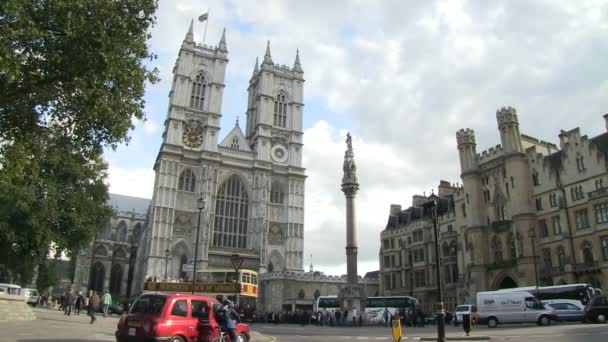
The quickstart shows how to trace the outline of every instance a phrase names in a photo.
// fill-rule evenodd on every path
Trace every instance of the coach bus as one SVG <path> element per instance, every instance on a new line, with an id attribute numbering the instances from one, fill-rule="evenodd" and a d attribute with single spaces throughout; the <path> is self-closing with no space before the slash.
<path id="1" fill-rule="evenodd" d="M 316 300 L 312 311 L 328 311 L 332 313 L 340 309 L 340 304 L 338 300 L 337 295 L 327 295 L 323 296 L 319 296 Z"/>
<path id="2" fill-rule="evenodd" d="M 385 309 L 387 309 L 391 317 L 398 315 L 403 319 L 411 318 L 415 314 L 416 306 L 418 305 L 418 301 L 416 298 L 408 296 L 387 296 L 383 297 L 368 297 L 365 311 L 369 324 L 379 324 L 383 322 Z"/>
<path id="3" fill-rule="evenodd" d="M 576 301 L 579 306 L 583 307 L 588 304 L 592 297 L 600 293 L 591 284 L 587 284 L 579 283 L 581 284 L 576 284 L 552 286 L 547 286 L 537 287 L 533 286 L 503 289 L 498 291 L 525 291 L 532 294 L 542 301 L 561 300 L 571 300 Z"/>

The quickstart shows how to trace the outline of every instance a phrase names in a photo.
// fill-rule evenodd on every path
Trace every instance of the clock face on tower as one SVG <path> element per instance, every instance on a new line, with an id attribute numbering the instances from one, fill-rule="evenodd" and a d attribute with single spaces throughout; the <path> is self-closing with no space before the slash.
<path id="1" fill-rule="evenodd" d="M 283 163 L 287 161 L 287 152 L 283 146 L 279 145 L 276 145 L 272 147 L 271 152 L 271 156 L 274 161 L 278 163 Z"/>
<path id="2" fill-rule="evenodd" d="M 186 146 L 194 148 L 198 147 L 202 144 L 203 140 L 203 134 L 202 136 L 203 131 L 201 127 L 186 127 L 183 133 L 182 137 L 183 141 Z"/>

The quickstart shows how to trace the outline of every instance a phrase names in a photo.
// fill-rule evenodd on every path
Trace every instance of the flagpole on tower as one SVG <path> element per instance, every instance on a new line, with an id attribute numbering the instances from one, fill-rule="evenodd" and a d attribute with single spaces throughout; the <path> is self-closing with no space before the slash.
<path id="1" fill-rule="evenodd" d="M 205 24 L 204 33 L 202 43 L 203 47 L 205 45 L 205 41 L 207 28 L 209 12 L 210 12 L 210 8 L 207 9 L 209 10 L 205 13 L 199 16 L 199 21 L 203 22 L 204 20 Z"/>

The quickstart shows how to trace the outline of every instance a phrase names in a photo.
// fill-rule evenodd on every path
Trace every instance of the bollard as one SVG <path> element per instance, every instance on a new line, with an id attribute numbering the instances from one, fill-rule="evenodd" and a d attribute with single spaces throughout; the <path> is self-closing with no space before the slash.
<path id="1" fill-rule="evenodd" d="M 469 314 L 463 314 L 462 318 L 463 328 L 466 334 L 466 336 L 469 336 L 470 330 L 471 332 L 472 324 L 471 315 Z"/>

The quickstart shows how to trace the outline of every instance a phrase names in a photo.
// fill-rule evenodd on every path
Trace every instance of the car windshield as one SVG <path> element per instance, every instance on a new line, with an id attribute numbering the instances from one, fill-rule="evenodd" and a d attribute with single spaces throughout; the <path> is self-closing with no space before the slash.
<path id="1" fill-rule="evenodd" d="M 469 306 L 463 305 L 462 306 L 458 306 L 455 311 L 458 312 L 465 312 L 469 311 Z"/>
<path id="2" fill-rule="evenodd" d="M 166 296 L 154 295 L 146 295 L 138 298 L 131 308 L 130 313 L 140 313 L 158 315 L 161 311 L 165 304 L 166 300 Z"/>

